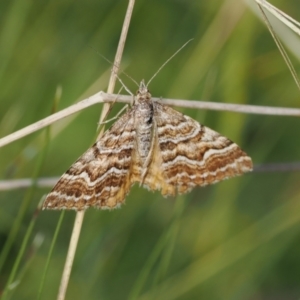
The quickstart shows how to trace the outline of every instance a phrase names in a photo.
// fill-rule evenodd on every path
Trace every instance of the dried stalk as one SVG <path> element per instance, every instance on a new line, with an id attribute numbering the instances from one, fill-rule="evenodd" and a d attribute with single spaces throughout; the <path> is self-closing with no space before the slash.
<path id="1" fill-rule="evenodd" d="M 299 90 L 300 90 L 300 82 L 296 71 L 292 64 L 290 59 L 287 53 L 282 44 L 278 38 L 270 22 L 267 17 L 267 16 L 262 8 L 261 4 L 258 4 L 258 6 L 260 10 L 263 17 L 263 19 L 269 31 L 283 58 L 290 71 L 293 78 Z M 279 12 L 278 8 L 275 12 Z M 274 10 L 273 8 L 272 12 Z"/>
<path id="2" fill-rule="evenodd" d="M 27 188 L 34 184 L 39 188 L 48 188 L 52 187 L 56 184 L 60 177 L 50 177 L 48 178 L 40 178 L 35 181 L 30 178 L 17 179 L 7 180 L 0 180 L 0 191 L 19 189 L 23 188 Z M 261 172 L 281 172 L 300 171 L 300 162 L 291 162 L 287 163 L 270 163 L 255 165 L 252 173 Z"/>
<path id="3" fill-rule="evenodd" d="M 292 30 L 298 35 L 300 36 L 300 23 L 294 19 L 290 16 L 286 14 L 282 11 L 265 0 L 255 0 L 256 3 L 261 6 L 268 10 L 271 14 Z"/>
<path id="4" fill-rule="evenodd" d="M 114 102 L 127 103 L 132 103 L 132 96 L 109 94 L 102 92 L 96 94 L 52 115 L 17 131 L 0 139 L 0 147 L 2 147 L 45 127 L 63 118 L 73 114 L 98 103 Z M 180 107 L 189 108 L 213 110 L 227 111 L 250 114 L 274 115 L 279 116 L 289 116 L 300 117 L 300 109 L 296 108 L 273 107 L 265 106 L 234 104 L 212 102 L 197 100 L 167 99 L 151 98 L 155 101 L 158 101 L 164 104 Z"/>
<path id="5" fill-rule="evenodd" d="M 64 300 L 68 284 L 73 262 L 78 242 L 79 236 L 81 231 L 84 215 L 84 211 L 77 212 L 75 221 L 72 233 L 69 247 L 61 282 L 57 299 L 60 300 Z M 109 83 L 108 89 L 108 93 L 112 93 L 115 85 L 116 77 L 119 67 L 125 43 L 129 26 L 134 5 L 135 0 L 129 0 L 129 2 L 125 18 L 123 25 L 119 43 Z M 109 109 L 109 105 L 107 103 L 103 108 L 100 118 L 100 123 L 103 121 Z M 98 135 L 101 136 L 102 132 Z"/>

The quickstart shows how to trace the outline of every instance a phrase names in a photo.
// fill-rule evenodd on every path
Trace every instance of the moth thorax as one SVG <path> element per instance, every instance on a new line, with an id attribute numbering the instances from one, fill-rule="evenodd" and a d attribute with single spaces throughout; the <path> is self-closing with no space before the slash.
<path id="1" fill-rule="evenodd" d="M 139 90 L 137 93 L 136 100 L 137 103 L 150 102 L 151 100 L 151 95 L 149 91 L 148 90 L 142 91 Z"/>
<path id="2" fill-rule="evenodd" d="M 138 103 L 146 102 L 150 102 L 151 99 L 151 95 L 143 79 L 140 84 L 139 89 L 137 92 L 137 94 L 136 99 Z"/>

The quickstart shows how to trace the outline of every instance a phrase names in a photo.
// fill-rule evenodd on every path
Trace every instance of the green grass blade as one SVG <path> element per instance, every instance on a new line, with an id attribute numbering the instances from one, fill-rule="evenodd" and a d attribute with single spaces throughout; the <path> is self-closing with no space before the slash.
<path id="1" fill-rule="evenodd" d="M 64 217 L 65 211 L 62 211 L 56 227 L 52 241 L 50 247 L 43 273 L 37 297 L 37 300 L 41 299 L 42 293 L 44 286 L 47 273 L 52 255 L 54 248 L 55 245 L 57 240 L 58 234 L 60 230 L 62 222 Z"/>
<path id="2" fill-rule="evenodd" d="M 180 215 L 181 216 L 185 206 L 185 204 L 182 197 L 178 197 L 175 205 L 174 212 L 174 217 L 171 225 L 158 241 L 156 245 L 144 266 L 130 294 L 128 299 L 133 300 L 137 299 L 146 281 L 150 274 L 151 270 L 161 254 L 165 248 L 166 250 L 162 260 L 161 266 L 157 273 L 157 280 L 164 275 L 169 265 L 171 257 L 174 247 L 174 243 L 177 235 Z M 170 245 L 167 247 L 166 249 L 166 245 Z M 154 284 L 156 282 L 154 279 Z"/>
<path id="3" fill-rule="evenodd" d="M 172 223 L 170 227 L 169 238 L 166 244 L 159 267 L 157 271 L 157 274 L 154 280 L 153 284 L 154 286 L 161 280 L 165 277 L 169 266 L 174 248 L 176 243 L 176 239 L 180 226 L 180 219 L 182 215 L 187 204 L 186 197 L 182 196 L 178 196 L 176 200 L 175 208 L 174 211 L 174 215 Z"/>
<path id="4" fill-rule="evenodd" d="M 41 208 L 42 202 L 43 201 L 41 201 L 37 209 L 34 213 L 27 230 L 24 237 L 20 250 L 16 259 L 9 277 L 3 292 L 1 300 L 2 299 L 3 300 L 7 299 L 10 288 L 16 276 L 20 263 L 25 251 L 30 237 L 34 227 L 39 212 Z"/>

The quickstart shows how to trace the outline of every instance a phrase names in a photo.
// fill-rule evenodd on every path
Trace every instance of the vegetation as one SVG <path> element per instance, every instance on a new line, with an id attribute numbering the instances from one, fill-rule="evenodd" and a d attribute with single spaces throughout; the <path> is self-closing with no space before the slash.
<path id="1" fill-rule="evenodd" d="M 130 300 L 240 299 L 299 299 L 300 204 L 299 171 L 277 172 L 255 172 L 208 187 L 194 189 L 191 193 L 172 199 L 136 186 L 132 190 L 121 209 L 110 211 L 90 209 L 86 213 L 67 293 L 66 299 L 126 299 Z M 291 107 L 299 107 L 299 91 L 289 71 L 265 25 L 243 1 L 155 1 L 136 1 L 122 62 L 122 69 L 137 81 L 149 79 L 166 60 L 190 38 L 194 39 L 158 74 L 149 87 L 153 96 L 183 99 L 194 99 L 230 103 Z M 41 119 L 107 87 L 111 66 L 97 52 L 113 61 L 128 1 L 95 0 L 86 2 L 61 0 L 45 1 L 13 0 L 0 2 L 0 136 L 2 137 Z M 75 212 L 36 211 L 39 203 L 50 188 L 33 187 L 0 191 L 0 290 L 4 299 L 56 299 L 75 216 Z M 101 105 L 97 105 L 69 117 L 0 149 L 0 172 L 2 180 L 60 176 L 95 140 Z M 178 109 L 236 142 L 253 158 L 255 165 L 274 163 L 294 163 L 299 161 L 300 140 L 297 133 L 299 119 L 291 117 L 269 116 L 210 111 Z M 294 66 L 299 74 L 299 37 L 292 36 L 286 27 L 277 24 L 274 28 L 283 39 Z M 297 0 L 279 1 L 275 5 L 296 19 L 300 19 L 300 8 Z M 130 90 L 135 91 L 137 86 L 124 75 L 120 75 Z M 123 105 L 115 104 L 110 117 L 117 113 Z M 57 224 L 61 224 L 56 239 Z"/>

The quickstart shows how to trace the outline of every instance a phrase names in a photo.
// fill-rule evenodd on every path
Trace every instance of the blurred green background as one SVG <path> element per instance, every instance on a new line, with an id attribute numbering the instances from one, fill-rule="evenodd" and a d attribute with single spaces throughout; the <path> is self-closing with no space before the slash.
<path id="1" fill-rule="evenodd" d="M 197 188 L 187 195 L 165 199 L 159 194 L 134 186 L 121 209 L 110 211 L 100 211 L 91 209 L 86 212 L 66 299 L 139 299 L 143 300 L 224 299 L 300 299 L 300 198 L 299 171 L 287 172 L 252 173 L 204 188 Z M 185 99 L 199 99 L 219 102 L 291 107 L 299 107 L 299 92 L 265 25 L 243 1 L 141 0 L 136 2 L 123 56 L 122 69 L 137 81 L 148 80 L 167 59 L 190 38 L 195 38 L 153 80 L 149 88 L 154 96 Z M 113 61 L 128 1 L 97 0 L 81 1 L 56 0 L 50 1 L 15 0 L 0 2 L 0 138 L 43 118 L 107 87 L 111 66 L 97 52 Z M 61 212 L 45 211 L 34 214 L 41 197 L 51 188 L 29 188 L 0 192 L 0 294 L 11 277 L 12 283 L 6 299 L 37 299 L 50 247 Z M 0 149 L 0 173 L 2 179 L 12 179 L 59 176 L 94 142 L 101 105 L 97 105 L 58 122 L 49 129 L 39 131 Z M 299 158 L 299 118 L 253 115 L 224 112 L 177 109 L 183 112 L 235 141 L 253 158 L 254 164 L 298 162 Z M 75 215 L 72 211 L 65 213 L 52 256 L 40 299 L 56 299 Z M 274 28 L 283 35 L 294 65 L 299 74 L 299 38 L 285 34 L 285 27 Z M 295 19 L 300 20 L 299 0 L 279 1 L 272 2 Z M 123 75 L 120 76 L 133 92 L 138 88 Z M 122 105 L 116 104 L 111 115 L 119 111 Z"/>

